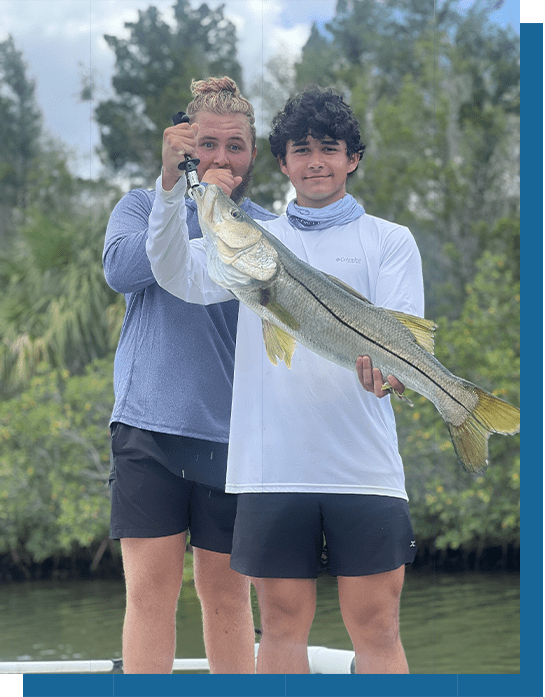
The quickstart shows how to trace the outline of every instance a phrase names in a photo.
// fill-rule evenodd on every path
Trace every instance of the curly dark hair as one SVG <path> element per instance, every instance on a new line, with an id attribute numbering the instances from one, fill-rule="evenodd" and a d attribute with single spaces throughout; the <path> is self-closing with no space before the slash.
<path id="1" fill-rule="evenodd" d="M 317 140 L 323 140 L 326 136 L 338 140 L 346 141 L 348 157 L 354 154 L 359 154 L 359 162 L 363 155 L 365 148 L 361 141 L 359 124 L 352 111 L 340 95 L 331 88 L 324 88 L 314 85 L 308 87 L 296 96 L 289 99 L 282 110 L 273 118 L 272 129 L 269 140 L 273 156 L 278 157 L 285 163 L 286 151 L 286 145 L 289 140 L 299 141 L 309 134 Z"/>

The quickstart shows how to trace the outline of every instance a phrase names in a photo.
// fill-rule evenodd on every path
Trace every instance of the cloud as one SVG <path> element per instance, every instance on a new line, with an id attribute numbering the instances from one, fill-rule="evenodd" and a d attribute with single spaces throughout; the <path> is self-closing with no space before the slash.
<path id="1" fill-rule="evenodd" d="M 86 162 L 91 160 L 97 129 L 91 121 L 89 105 L 78 103 L 77 96 L 81 88 L 81 71 L 92 71 L 102 90 L 100 98 L 108 91 L 114 65 L 114 56 L 104 40 L 103 35 L 128 36 L 124 24 L 138 19 L 138 11 L 154 5 L 168 22 L 175 0 L 0 0 L 2 19 L 1 40 L 10 32 L 28 67 L 28 76 L 36 80 L 38 103 L 44 114 L 47 129 L 84 154 Z M 293 59 L 297 59 L 309 35 L 312 22 L 323 23 L 334 16 L 337 0 L 206 0 L 209 7 L 225 6 L 225 15 L 236 25 L 238 40 L 238 57 L 243 69 L 244 83 L 246 89 L 262 75 L 266 62 L 280 52 Z M 517 4 L 515 0 L 507 0 L 502 11 L 508 13 Z M 199 7 L 205 0 L 190 0 L 193 7 Z"/>

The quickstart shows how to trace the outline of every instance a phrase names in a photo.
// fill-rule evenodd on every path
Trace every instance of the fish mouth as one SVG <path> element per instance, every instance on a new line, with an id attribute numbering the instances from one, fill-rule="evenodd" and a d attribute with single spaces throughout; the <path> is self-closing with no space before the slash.
<path id="1" fill-rule="evenodd" d="M 189 193 L 190 197 L 194 200 L 197 206 L 199 218 L 204 224 L 200 225 L 204 239 L 213 242 L 216 236 L 215 227 L 218 223 L 221 223 L 221 214 L 216 203 L 220 189 L 214 185 L 210 185 L 204 186 L 200 185 L 191 189 Z"/>
<path id="2" fill-rule="evenodd" d="M 208 185 L 204 187 L 201 186 L 195 190 L 196 196 L 192 196 L 196 202 L 202 216 L 209 219 L 210 222 L 214 224 L 221 222 L 221 215 L 216 206 L 216 202 L 221 189 L 215 185 Z"/>
<path id="3" fill-rule="evenodd" d="M 198 186 L 190 188 L 189 193 L 190 197 L 199 205 L 202 201 L 204 197 L 205 191 L 205 187 L 199 184 Z"/>

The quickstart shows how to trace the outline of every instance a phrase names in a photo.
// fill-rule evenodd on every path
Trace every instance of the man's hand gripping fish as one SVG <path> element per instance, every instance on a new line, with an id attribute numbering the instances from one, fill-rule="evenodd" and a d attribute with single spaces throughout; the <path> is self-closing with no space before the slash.
<path id="1" fill-rule="evenodd" d="M 380 369 L 383 375 L 393 375 L 405 385 L 429 399 L 435 406 L 446 423 L 458 458 L 463 468 L 471 472 L 481 472 L 488 464 L 488 438 L 493 433 L 515 435 L 520 429 L 520 413 L 518 409 L 467 381 L 452 374 L 433 356 L 435 324 L 428 320 L 375 306 L 347 284 L 312 267 L 298 258 L 271 234 L 256 223 L 215 185 L 193 188 L 191 194 L 197 203 L 199 220 L 206 241 L 208 273 L 215 282 L 228 289 L 242 302 L 262 318 L 264 339 L 268 356 L 274 365 L 280 358 L 289 368 L 297 341 L 316 353 L 355 372 L 357 356 L 369 355 L 374 366 Z"/>

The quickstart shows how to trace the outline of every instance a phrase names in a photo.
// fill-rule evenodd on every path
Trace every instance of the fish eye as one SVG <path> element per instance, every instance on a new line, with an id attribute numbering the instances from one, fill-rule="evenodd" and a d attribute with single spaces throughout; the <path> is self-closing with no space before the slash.
<path id="1" fill-rule="evenodd" d="M 236 219 L 240 218 L 242 217 L 240 211 L 239 211 L 236 209 L 232 209 L 230 212 L 231 216 Z"/>

